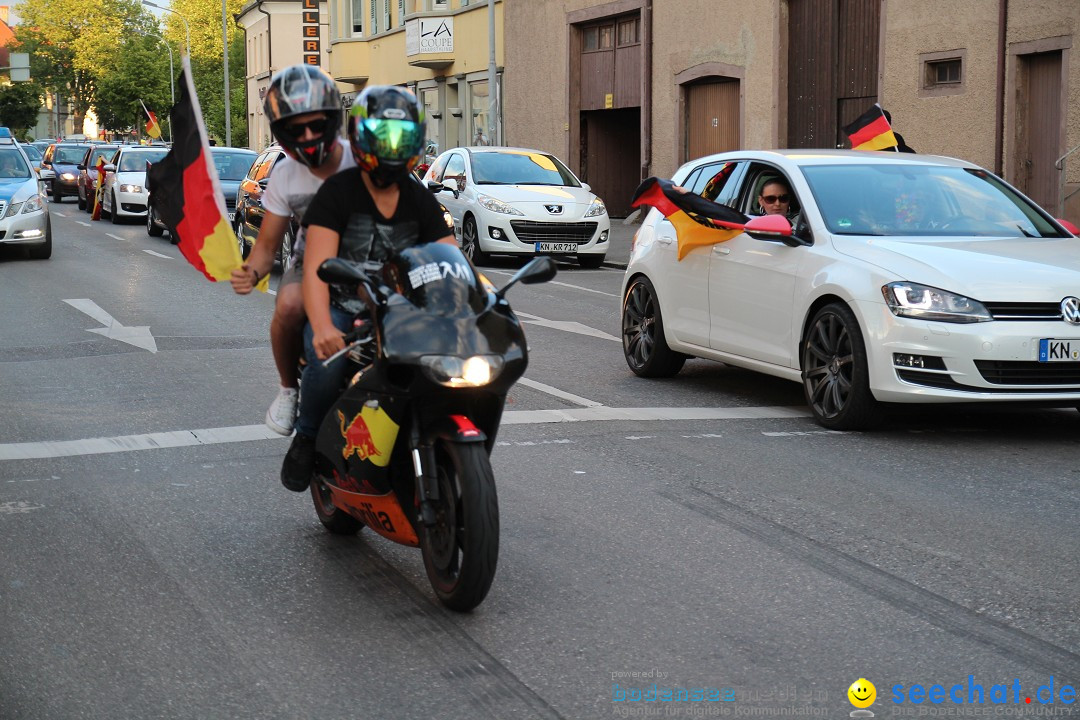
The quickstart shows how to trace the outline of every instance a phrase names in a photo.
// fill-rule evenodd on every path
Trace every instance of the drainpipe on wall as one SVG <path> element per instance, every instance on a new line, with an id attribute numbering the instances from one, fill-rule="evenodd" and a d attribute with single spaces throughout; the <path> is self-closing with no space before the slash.
<path id="1" fill-rule="evenodd" d="M 256 9 L 267 17 L 267 50 L 268 70 L 272 77 L 273 73 L 272 52 L 272 28 L 271 15 L 263 9 L 263 0 L 257 0 L 256 5 Z"/>
<path id="2" fill-rule="evenodd" d="M 1003 138 L 1004 128 L 1005 96 L 1004 86 L 1006 69 L 1007 35 L 1008 0 L 999 0 L 998 27 L 998 48 L 999 52 L 997 66 L 995 128 L 995 153 L 994 164 L 995 172 L 999 177 L 1003 177 L 1004 160 L 1003 156 L 1004 148 L 1004 142 Z"/>
<path id="3" fill-rule="evenodd" d="M 641 165 L 639 181 L 651 176 L 651 145 L 652 87 L 652 49 L 653 45 L 652 30 L 652 1 L 648 0 L 645 4 L 643 11 L 642 25 L 644 30 L 645 42 L 644 41 L 642 106 L 643 114 L 641 125 L 643 135 L 642 140 Z"/>

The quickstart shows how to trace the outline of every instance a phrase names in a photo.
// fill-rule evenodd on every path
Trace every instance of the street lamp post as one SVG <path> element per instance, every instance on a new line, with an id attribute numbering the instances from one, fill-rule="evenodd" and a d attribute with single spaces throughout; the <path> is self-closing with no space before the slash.
<path id="1" fill-rule="evenodd" d="M 159 38 L 167 48 L 169 54 L 170 68 L 170 81 L 171 105 L 175 105 L 175 81 L 173 59 L 173 55 L 170 44 L 168 42 L 164 37 L 159 36 Z M 170 120 L 169 137 L 169 141 L 172 142 L 172 135 L 171 122 Z"/>
<path id="2" fill-rule="evenodd" d="M 190 40 L 190 27 L 185 17 L 178 12 L 170 8 L 158 5 L 148 0 L 141 0 L 142 4 L 146 6 L 155 8 L 164 11 L 173 13 L 183 22 L 186 34 L 186 42 L 187 54 L 190 58 L 191 49 Z"/>

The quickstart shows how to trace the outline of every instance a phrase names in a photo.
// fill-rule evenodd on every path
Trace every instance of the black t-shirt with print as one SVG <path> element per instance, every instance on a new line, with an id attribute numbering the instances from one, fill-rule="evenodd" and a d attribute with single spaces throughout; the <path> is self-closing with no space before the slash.
<path id="1" fill-rule="evenodd" d="M 400 196 L 393 216 L 389 218 L 382 216 L 363 182 L 360 168 L 350 168 L 332 176 L 323 183 L 308 207 L 302 221 L 304 227 L 321 226 L 335 231 L 340 237 L 338 257 L 355 261 L 372 260 L 385 261 L 403 249 L 435 241 L 451 234 L 444 219 L 441 208 L 431 192 L 421 184 L 410 179 L 400 183 Z M 337 288 L 331 288 L 332 301 L 344 309 L 351 310 L 353 304 L 342 297 Z"/>

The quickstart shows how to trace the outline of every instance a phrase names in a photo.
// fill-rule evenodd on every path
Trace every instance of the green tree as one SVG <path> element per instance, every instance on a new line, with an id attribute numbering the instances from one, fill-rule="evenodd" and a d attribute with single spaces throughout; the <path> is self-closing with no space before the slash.
<path id="1" fill-rule="evenodd" d="M 10 128 L 16 137 L 22 137 L 27 130 L 36 124 L 39 110 L 42 104 L 40 89 L 33 83 L 21 82 L 5 87 L 0 87 L 0 125 Z"/>
<path id="2" fill-rule="evenodd" d="M 177 14 L 187 20 L 191 31 L 191 60 L 193 80 L 209 134 L 217 139 L 219 144 L 225 143 L 223 24 L 221 3 L 202 0 L 171 0 L 170 7 L 176 12 L 167 14 L 167 37 L 182 46 L 186 39 L 184 25 Z M 233 146 L 247 145 L 245 91 L 246 85 L 244 35 L 232 19 L 244 5 L 244 0 L 225 0 L 227 16 L 226 26 L 229 48 L 229 69 L 231 132 Z"/>
<path id="3" fill-rule="evenodd" d="M 153 28 L 153 20 L 137 0 L 23 0 L 18 9 L 21 22 L 15 31 L 20 50 L 31 53 L 31 74 L 47 92 L 59 94 L 73 103 L 75 127 L 80 129 L 86 113 L 93 106 L 97 80 L 109 73 L 114 63 L 117 40 L 133 34 L 144 34 Z"/>
<path id="4" fill-rule="evenodd" d="M 99 79 L 96 86 L 95 110 L 102 127 L 122 131 L 143 126 L 147 119 L 142 107 L 143 102 L 165 126 L 170 99 L 167 51 L 162 47 L 160 38 L 152 34 L 144 35 L 126 36 L 115 49 L 116 55 L 111 71 Z"/>

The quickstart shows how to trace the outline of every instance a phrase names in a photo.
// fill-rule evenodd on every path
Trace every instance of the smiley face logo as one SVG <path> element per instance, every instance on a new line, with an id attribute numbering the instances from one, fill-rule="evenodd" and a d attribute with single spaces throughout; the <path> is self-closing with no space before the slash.
<path id="1" fill-rule="evenodd" d="M 848 688 L 848 697 L 851 704 L 857 708 L 866 708 L 873 704 L 876 698 L 876 688 L 872 683 L 864 678 L 860 678 Z"/>

